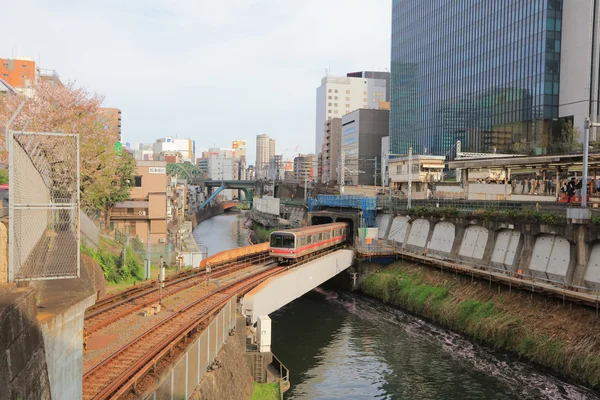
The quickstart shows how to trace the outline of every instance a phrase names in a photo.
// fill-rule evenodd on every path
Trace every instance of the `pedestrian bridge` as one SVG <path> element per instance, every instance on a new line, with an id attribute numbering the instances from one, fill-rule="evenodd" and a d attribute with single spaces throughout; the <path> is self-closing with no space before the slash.
<path id="1" fill-rule="evenodd" d="M 302 265 L 294 267 L 267 280 L 246 294 L 243 299 L 242 311 L 244 315 L 251 318 L 252 323 L 256 322 L 258 317 L 268 315 L 317 287 L 351 266 L 354 259 L 354 250 L 348 249 L 342 249 L 321 257 Z"/>

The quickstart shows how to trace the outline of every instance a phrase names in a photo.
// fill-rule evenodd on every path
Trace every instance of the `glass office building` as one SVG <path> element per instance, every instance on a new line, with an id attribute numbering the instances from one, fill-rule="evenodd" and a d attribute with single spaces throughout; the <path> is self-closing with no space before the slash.
<path id="1" fill-rule="evenodd" d="M 390 153 L 406 154 L 412 145 L 415 154 L 447 155 L 453 151 L 457 141 L 461 141 L 463 151 L 480 152 L 531 152 L 539 154 L 545 152 L 558 126 L 559 71 L 561 46 L 562 0 L 393 0 L 391 76 Z"/>

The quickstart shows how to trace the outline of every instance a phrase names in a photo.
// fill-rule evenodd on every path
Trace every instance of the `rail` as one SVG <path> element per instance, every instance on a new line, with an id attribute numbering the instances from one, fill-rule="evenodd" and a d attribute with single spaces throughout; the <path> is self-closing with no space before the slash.
<path id="1" fill-rule="evenodd" d="M 172 350 L 175 345 L 203 322 L 207 320 L 214 311 L 219 309 L 235 295 L 279 272 L 284 268 L 277 267 L 267 271 L 261 271 L 227 284 L 198 299 L 145 331 L 134 339 L 111 354 L 84 373 L 84 398 L 117 398 L 136 386 L 137 382 L 167 354 Z M 118 371 L 119 367 L 113 362 L 118 358 L 126 360 L 134 359 L 133 363 Z M 219 293 L 223 296 L 207 306 L 203 303 L 213 298 Z M 103 387 L 97 392 L 93 389 L 99 386 Z"/>
<path id="2" fill-rule="evenodd" d="M 564 305 L 566 301 L 584 305 L 595 308 L 597 315 L 600 311 L 600 290 L 593 291 L 585 287 L 569 284 L 563 282 L 537 277 L 532 274 L 521 274 L 506 270 L 480 264 L 467 265 L 441 258 L 416 254 L 404 251 L 399 251 L 398 253 L 400 260 L 407 260 L 426 265 L 439 267 L 441 271 L 448 270 L 463 275 L 470 275 L 472 279 L 477 278 L 489 281 L 490 287 L 492 282 L 499 283 L 508 286 L 510 292 L 514 288 L 557 298 L 562 299 Z M 578 290 L 585 291 L 583 293 Z"/>
<path id="3" fill-rule="evenodd" d="M 84 338 L 84 346 L 87 342 L 88 336 L 129 315 L 134 312 L 149 306 L 155 303 L 160 299 L 157 293 L 159 289 L 158 285 L 154 285 L 145 288 L 140 292 L 136 292 L 117 302 L 111 302 L 102 307 L 97 308 L 85 315 Z M 164 299 L 173 295 L 196 285 L 205 279 L 207 275 L 205 270 L 195 269 L 186 271 L 174 279 L 169 280 L 165 286 Z M 242 258 L 240 261 L 232 263 L 224 263 L 214 267 L 210 274 L 210 278 L 218 278 L 246 267 L 254 265 L 260 265 L 261 260 L 265 260 L 262 253 L 257 255 Z"/>
<path id="4" fill-rule="evenodd" d="M 280 400 L 283 400 L 284 396 L 283 397 L 284 392 L 288 390 L 290 386 L 289 375 L 289 369 L 271 352 L 273 359 L 272 363 L 275 368 L 279 370 L 280 382 L 279 380 L 280 394 Z"/>
<path id="5" fill-rule="evenodd" d="M 281 266 L 274 266 L 270 269 L 257 271 L 248 276 L 242 277 L 219 287 L 161 321 L 145 331 L 109 355 L 86 371 L 83 377 L 85 398 L 117 398 L 131 391 L 135 391 L 138 384 L 167 354 L 171 354 L 175 346 L 206 321 L 234 296 L 241 295 L 264 282 L 271 277 L 291 268 L 304 264 L 324 255 L 329 254 L 347 246 L 339 245 L 314 254 L 307 258 L 285 267 Z M 289 385 L 289 372 L 286 367 L 283 372 Z M 259 258 L 265 256 L 262 252 L 254 256 Z M 276 265 L 274 261 L 270 264 Z"/>

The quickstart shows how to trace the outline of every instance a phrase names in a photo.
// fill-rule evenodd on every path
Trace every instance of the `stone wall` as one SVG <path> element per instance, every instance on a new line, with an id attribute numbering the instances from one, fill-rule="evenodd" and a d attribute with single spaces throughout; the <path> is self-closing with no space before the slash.
<path id="1" fill-rule="evenodd" d="M 251 398 L 253 387 L 253 379 L 249 368 L 244 357 L 245 350 L 236 336 L 244 335 L 244 332 L 238 332 L 236 335 L 229 337 L 217 355 L 220 360 L 223 360 L 223 366 L 206 374 L 189 398 L 190 400 L 213 399 L 234 400 Z"/>
<path id="2" fill-rule="evenodd" d="M 0 288 L 0 399 L 51 399 L 50 387 L 45 356 L 44 342 L 40 328 L 36 319 L 36 300 L 35 291 L 31 289 L 18 289 L 12 285 L 6 285 Z"/>

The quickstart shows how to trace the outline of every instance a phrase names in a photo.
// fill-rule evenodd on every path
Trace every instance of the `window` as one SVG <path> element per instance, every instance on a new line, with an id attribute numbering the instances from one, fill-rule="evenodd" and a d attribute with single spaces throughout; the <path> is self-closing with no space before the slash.
<path id="1" fill-rule="evenodd" d="M 135 183 L 135 187 L 142 187 L 142 176 L 136 176 L 134 177 Z"/>
<path id="2" fill-rule="evenodd" d="M 397 165 L 396 172 L 397 174 L 401 174 L 402 172 L 402 167 L 401 165 Z"/>
<path id="3" fill-rule="evenodd" d="M 337 93 L 338 93 L 338 90 L 336 88 L 334 92 Z"/>
<path id="4" fill-rule="evenodd" d="M 338 105 L 338 103 L 334 103 L 334 106 L 337 107 Z"/>
<path id="5" fill-rule="evenodd" d="M 288 234 L 277 233 L 271 234 L 270 243 L 270 247 L 281 248 L 294 248 L 294 240 L 295 238 L 293 234 Z"/>
<path id="6" fill-rule="evenodd" d="M 335 95 L 334 100 L 338 100 L 338 97 L 336 96 Z"/>
<path id="7" fill-rule="evenodd" d="M 331 93 L 332 91 L 332 89 L 328 89 L 328 92 Z"/>
<path id="8" fill-rule="evenodd" d="M 307 238 L 307 244 L 309 245 L 313 243 L 312 236 L 313 235 L 308 235 Z"/>
<path id="9" fill-rule="evenodd" d="M 332 103 L 328 103 L 328 106 L 332 106 Z"/>
<path id="10" fill-rule="evenodd" d="M 331 100 L 332 98 L 332 96 L 328 96 L 328 99 Z"/>
<path id="11" fill-rule="evenodd" d="M 350 101 L 350 97 L 346 97 L 346 101 Z"/>
<path id="12" fill-rule="evenodd" d="M 4 73 L 6 74 L 3 74 L 4 77 L 8 77 L 8 74 Z"/>
<path id="13" fill-rule="evenodd" d="M 364 98 L 363 101 L 366 102 L 367 102 L 367 98 Z"/>
<path id="14" fill-rule="evenodd" d="M 332 113 L 332 110 L 328 110 L 328 113 Z"/>
<path id="15" fill-rule="evenodd" d="M 24 65 L 23 63 L 22 68 L 27 68 L 27 65 Z"/>
<path id="16" fill-rule="evenodd" d="M 350 104 L 346 104 L 346 108 L 350 108 Z"/>
<path id="17" fill-rule="evenodd" d="M 367 95 L 367 92 L 365 91 L 362 93 L 365 95 Z"/>
<path id="18" fill-rule="evenodd" d="M 338 114 L 338 110 L 334 110 L 334 114 Z"/>

